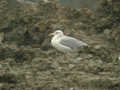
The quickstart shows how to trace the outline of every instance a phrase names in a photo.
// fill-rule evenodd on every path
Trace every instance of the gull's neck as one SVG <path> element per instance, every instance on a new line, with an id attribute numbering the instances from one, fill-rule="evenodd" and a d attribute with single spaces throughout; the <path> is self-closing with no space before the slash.
<path id="1" fill-rule="evenodd" d="M 63 34 L 60 34 L 53 36 L 58 39 L 59 38 L 65 35 Z"/>
<path id="2" fill-rule="evenodd" d="M 52 40 L 56 40 L 54 41 L 58 40 L 63 36 L 65 35 L 63 34 L 59 34 L 54 36 L 53 36 Z"/>

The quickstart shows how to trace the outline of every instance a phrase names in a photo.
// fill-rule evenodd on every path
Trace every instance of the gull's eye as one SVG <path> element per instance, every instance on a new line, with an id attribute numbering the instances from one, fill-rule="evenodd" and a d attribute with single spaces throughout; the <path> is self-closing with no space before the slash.
<path id="1" fill-rule="evenodd" d="M 59 32 L 56 32 L 56 34 L 59 34 Z"/>

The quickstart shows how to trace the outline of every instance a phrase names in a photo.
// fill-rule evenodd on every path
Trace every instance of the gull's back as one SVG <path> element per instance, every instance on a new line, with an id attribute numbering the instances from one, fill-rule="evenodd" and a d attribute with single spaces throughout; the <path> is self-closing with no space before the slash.
<path id="1" fill-rule="evenodd" d="M 88 46 L 88 44 L 75 38 L 63 35 L 65 36 L 61 37 L 60 41 L 60 45 L 61 44 L 72 49 L 72 51 L 78 51 L 79 50 L 81 46 Z"/>

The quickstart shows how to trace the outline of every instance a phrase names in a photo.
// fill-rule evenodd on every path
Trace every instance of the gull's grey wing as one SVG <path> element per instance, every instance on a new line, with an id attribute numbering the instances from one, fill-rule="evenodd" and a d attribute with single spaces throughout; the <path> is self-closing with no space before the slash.
<path id="1" fill-rule="evenodd" d="M 68 36 L 63 36 L 65 37 L 61 38 L 60 43 L 61 44 L 65 46 L 69 47 L 74 50 L 76 50 L 82 46 L 87 46 L 87 44 L 79 40 Z"/>

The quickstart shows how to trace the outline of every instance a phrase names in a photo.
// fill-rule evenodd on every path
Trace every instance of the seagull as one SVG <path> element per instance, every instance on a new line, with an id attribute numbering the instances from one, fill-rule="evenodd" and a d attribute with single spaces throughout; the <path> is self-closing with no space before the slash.
<path id="1" fill-rule="evenodd" d="M 52 35 L 53 36 L 51 40 L 51 42 L 52 46 L 58 50 L 59 51 L 64 53 L 71 52 L 78 52 L 80 48 L 80 47 L 84 46 L 88 46 L 88 44 L 75 38 L 65 35 L 64 35 L 63 31 L 59 30 L 56 30 L 56 31 L 50 34 L 50 37 Z"/>

